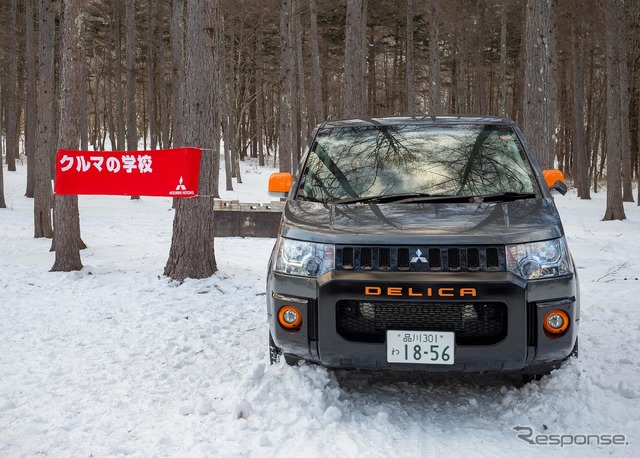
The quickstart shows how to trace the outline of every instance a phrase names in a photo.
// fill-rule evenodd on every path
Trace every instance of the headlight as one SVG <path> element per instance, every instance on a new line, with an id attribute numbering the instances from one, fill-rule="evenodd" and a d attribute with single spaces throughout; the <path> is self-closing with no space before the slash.
<path id="1" fill-rule="evenodd" d="M 538 242 L 514 245 L 507 245 L 507 270 L 529 280 L 554 277 L 572 274 L 572 267 L 569 254 L 564 237 L 561 238 L 542 242 Z"/>
<path id="2" fill-rule="evenodd" d="M 311 277 L 316 277 L 325 273 L 334 268 L 334 246 L 331 245 L 281 238 L 279 242 L 275 270 L 279 272 L 295 275 Z"/>

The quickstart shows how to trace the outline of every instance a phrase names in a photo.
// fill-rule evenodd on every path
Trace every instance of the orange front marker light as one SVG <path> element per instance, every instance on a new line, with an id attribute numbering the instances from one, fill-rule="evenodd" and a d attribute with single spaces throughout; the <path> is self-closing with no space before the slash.
<path id="1" fill-rule="evenodd" d="M 284 305 L 280 310 L 278 314 L 279 322 L 284 328 L 290 331 L 296 331 L 301 328 L 302 320 L 302 316 L 299 310 L 295 306 L 289 305 Z"/>
<path id="2" fill-rule="evenodd" d="M 553 310 L 546 315 L 543 326 L 545 331 L 553 335 L 553 336 L 557 336 L 565 332 L 569 326 L 569 316 L 565 311 L 561 310 Z"/>

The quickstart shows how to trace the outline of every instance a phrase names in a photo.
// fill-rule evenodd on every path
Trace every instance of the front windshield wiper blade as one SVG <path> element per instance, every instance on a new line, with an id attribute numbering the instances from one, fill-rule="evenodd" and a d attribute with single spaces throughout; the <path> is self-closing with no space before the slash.
<path id="1" fill-rule="evenodd" d="M 472 201 L 470 196 L 463 196 L 449 195 L 421 193 L 400 193 L 387 195 L 352 198 L 333 201 L 330 203 L 337 204 L 370 203 L 401 203 L 424 202 L 470 202 Z"/>
<path id="2" fill-rule="evenodd" d="M 432 202 L 451 203 L 469 203 L 498 202 L 511 201 L 523 199 L 535 198 L 537 194 L 533 193 L 504 192 L 484 195 L 470 195 L 465 196 L 438 194 L 416 193 L 403 193 L 377 196 L 357 197 L 332 201 L 332 204 L 345 204 L 364 203 L 362 204 L 379 203 L 428 203 Z"/>
<path id="3" fill-rule="evenodd" d="M 337 204 L 369 203 L 387 203 L 399 201 L 412 198 L 430 197 L 430 194 L 420 193 L 400 193 L 398 194 L 394 194 L 374 196 L 357 197 L 345 199 L 336 200 L 330 203 Z"/>
<path id="4" fill-rule="evenodd" d="M 534 198 L 536 197 L 536 193 L 504 192 L 502 193 L 498 193 L 483 195 L 472 196 L 473 202 L 500 202 Z"/>

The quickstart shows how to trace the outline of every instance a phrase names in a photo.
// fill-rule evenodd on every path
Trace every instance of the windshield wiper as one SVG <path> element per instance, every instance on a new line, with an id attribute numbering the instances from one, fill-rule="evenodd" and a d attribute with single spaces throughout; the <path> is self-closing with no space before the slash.
<path id="1" fill-rule="evenodd" d="M 460 202 L 473 202 L 472 197 L 470 196 L 464 196 L 437 194 L 418 193 L 401 193 L 395 194 L 345 199 L 332 202 L 334 204 L 372 203 L 416 203 L 439 202 L 457 203 Z"/>
<path id="2" fill-rule="evenodd" d="M 521 199 L 528 199 L 537 197 L 535 193 L 504 192 L 502 193 L 497 193 L 484 195 L 472 196 L 473 202 L 493 202 L 497 201 L 499 202 L 520 200 Z"/>
<path id="3" fill-rule="evenodd" d="M 535 198 L 537 194 L 533 193 L 504 192 L 484 195 L 476 195 L 466 196 L 419 193 L 403 193 L 386 195 L 362 197 L 357 197 L 332 201 L 331 204 L 337 204 L 372 203 L 376 204 L 381 203 L 428 203 L 432 202 L 453 203 L 467 203 L 498 202 L 511 201 L 523 199 Z"/>
<path id="4" fill-rule="evenodd" d="M 399 194 L 394 194 L 374 196 L 358 197 L 337 200 L 330 203 L 337 204 L 369 203 L 388 203 L 392 202 L 403 201 L 406 199 L 420 198 L 431 197 L 431 194 L 419 193 L 397 193 Z"/>

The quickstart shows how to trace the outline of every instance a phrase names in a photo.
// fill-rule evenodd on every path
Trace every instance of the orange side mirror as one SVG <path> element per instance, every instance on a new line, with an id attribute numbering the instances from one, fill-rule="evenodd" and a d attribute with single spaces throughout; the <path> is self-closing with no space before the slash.
<path id="1" fill-rule="evenodd" d="M 567 191 L 567 187 L 565 181 L 562 171 L 555 169 L 548 169 L 543 171 L 543 175 L 547 185 L 550 190 L 554 190 L 558 192 L 563 195 L 565 195 Z"/>
<path id="2" fill-rule="evenodd" d="M 560 182 L 565 183 L 564 175 L 563 175 L 562 171 L 555 169 L 548 169 L 543 171 L 543 176 L 548 187 L 550 188 L 555 185 L 556 181 L 562 181 Z"/>
<path id="3" fill-rule="evenodd" d="M 268 190 L 269 194 L 273 197 L 285 197 L 290 190 L 293 182 L 293 176 L 289 173 L 283 172 L 273 174 L 269 177 Z"/>

